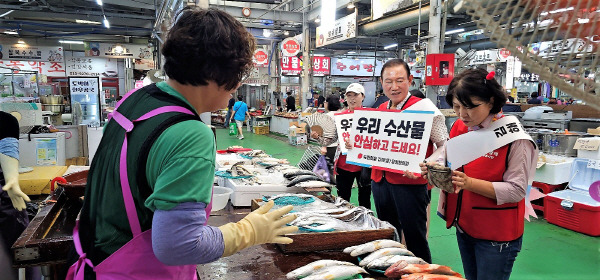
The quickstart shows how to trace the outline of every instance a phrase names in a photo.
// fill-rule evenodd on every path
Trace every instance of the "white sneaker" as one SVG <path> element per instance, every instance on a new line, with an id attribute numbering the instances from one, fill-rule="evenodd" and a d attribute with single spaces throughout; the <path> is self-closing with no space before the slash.
<path id="1" fill-rule="evenodd" d="M 240 140 L 243 140 L 244 138 L 245 137 L 241 136 L 237 138 Z"/>

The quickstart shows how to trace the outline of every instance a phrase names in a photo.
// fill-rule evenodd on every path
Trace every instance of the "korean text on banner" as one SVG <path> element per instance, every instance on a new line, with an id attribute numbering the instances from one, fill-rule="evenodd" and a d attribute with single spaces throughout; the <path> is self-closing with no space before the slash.
<path id="1" fill-rule="evenodd" d="M 347 154 L 348 150 L 345 146 L 345 141 L 350 140 L 351 134 L 352 125 L 353 113 L 347 112 L 349 113 L 339 113 L 335 114 L 336 131 L 337 131 L 339 142 L 340 149 L 342 154 L 345 155 Z"/>
<path id="2" fill-rule="evenodd" d="M 351 138 L 352 148 L 347 153 L 347 163 L 391 171 L 407 171 L 418 173 L 422 172 L 419 165 L 425 158 L 433 121 L 434 111 L 412 111 L 406 110 L 401 112 L 392 110 L 383 110 L 363 108 L 355 110 L 352 123 Z"/>

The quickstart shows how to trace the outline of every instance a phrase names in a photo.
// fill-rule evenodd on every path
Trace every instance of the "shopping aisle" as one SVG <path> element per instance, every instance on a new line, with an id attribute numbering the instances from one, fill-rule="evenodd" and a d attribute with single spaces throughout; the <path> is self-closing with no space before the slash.
<path id="1" fill-rule="evenodd" d="M 558 227 L 548 223 L 541 217 L 525 223 L 525 231 L 522 251 L 521 251 L 513 269 L 511 279 L 522 280 L 573 279 L 584 280 L 599 279 L 600 271 L 600 238 L 596 238 Z M 233 136 L 229 136 L 227 129 L 217 129 L 217 149 L 223 149 L 233 145 L 240 145 L 248 148 L 261 149 L 278 158 L 287 158 L 292 165 L 298 164 L 307 146 L 292 146 L 279 137 L 259 135 L 244 131 L 245 140 L 239 140 Z M 445 222 L 436 215 L 439 192 L 435 188 L 432 195 L 431 220 L 429 236 L 430 246 L 434 262 L 452 267 L 459 272 L 463 272 L 454 229 L 445 229 Z M 357 189 L 354 188 L 351 203 L 357 205 Z"/>

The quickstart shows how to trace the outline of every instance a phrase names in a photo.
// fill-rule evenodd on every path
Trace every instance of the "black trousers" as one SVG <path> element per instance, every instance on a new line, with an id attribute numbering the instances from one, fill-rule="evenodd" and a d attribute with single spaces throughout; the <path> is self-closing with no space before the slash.
<path id="1" fill-rule="evenodd" d="M 358 197 L 359 205 L 371 210 L 371 185 L 363 185 L 360 180 L 362 171 L 352 172 L 337 168 L 336 185 L 338 191 L 338 195 L 344 199 L 350 201 L 352 190 L 352 186 L 355 178 L 358 184 Z"/>
<path id="2" fill-rule="evenodd" d="M 429 203 L 429 197 L 427 189 L 427 185 L 399 185 L 390 183 L 384 177 L 379 183 L 372 181 L 372 188 L 375 205 L 379 219 L 389 222 L 397 229 L 399 234 L 402 230 L 406 243 L 407 249 L 430 264 L 431 262 L 431 254 L 426 236 L 427 232 L 427 212 L 426 210 Z"/>

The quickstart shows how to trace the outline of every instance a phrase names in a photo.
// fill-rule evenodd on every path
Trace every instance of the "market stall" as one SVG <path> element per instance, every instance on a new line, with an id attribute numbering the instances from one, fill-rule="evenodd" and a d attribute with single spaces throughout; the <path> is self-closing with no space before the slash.
<path id="1" fill-rule="evenodd" d="M 296 113 L 277 113 L 271 118 L 270 129 L 271 132 L 280 133 L 278 134 L 288 135 L 289 130 L 290 122 L 297 122 L 298 120 L 298 114 Z"/>

